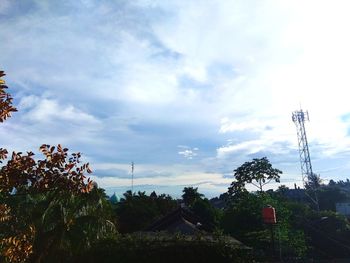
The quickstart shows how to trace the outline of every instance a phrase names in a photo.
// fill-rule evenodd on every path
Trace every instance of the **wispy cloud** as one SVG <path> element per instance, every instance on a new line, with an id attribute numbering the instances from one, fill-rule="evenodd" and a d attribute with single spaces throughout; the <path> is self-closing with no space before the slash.
<path id="1" fill-rule="evenodd" d="M 182 145 L 178 145 L 178 148 L 182 150 L 178 151 L 178 154 L 181 155 L 187 159 L 191 160 L 192 159 L 196 156 L 198 155 L 198 150 L 200 150 L 196 147 L 192 148 L 187 146 Z"/>

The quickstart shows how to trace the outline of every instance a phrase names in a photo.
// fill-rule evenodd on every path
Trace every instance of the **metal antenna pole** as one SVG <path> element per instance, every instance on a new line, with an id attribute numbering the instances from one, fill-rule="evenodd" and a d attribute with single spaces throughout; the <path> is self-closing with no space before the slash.
<path id="1" fill-rule="evenodd" d="M 131 165 L 131 176 L 132 174 L 131 183 L 131 191 L 133 195 L 133 187 L 134 173 L 134 162 L 132 162 Z"/>
<path id="2" fill-rule="evenodd" d="M 307 193 L 309 197 L 316 206 L 317 211 L 319 211 L 319 205 L 316 190 L 312 184 L 308 184 L 310 180 L 314 175 L 313 174 L 309 149 L 306 133 L 305 126 L 305 121 L 309 121 L 309 115 L 307 111 L 303 112 L 301 109 L 292 113 L 292 119 L 296 126 L 297 130 L 298 143 L 299 149 L 299 153 L 301 168 L 303 186 L 310 185 L 312 186 L 313 196 L 311 196 Z"/>

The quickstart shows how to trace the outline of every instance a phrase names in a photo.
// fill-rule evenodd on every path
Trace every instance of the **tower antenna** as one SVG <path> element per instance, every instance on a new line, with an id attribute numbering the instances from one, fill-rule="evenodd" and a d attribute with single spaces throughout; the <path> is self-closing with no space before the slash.
<path id="1" fill-rule="evenodd" d="M 307 186 L 311 186 L 312 194 L 306 193 L 309 197 L 316 207 L 317 211 L 319 211 L 319 205 L 316 191 L 315 186 L 312 182 L 310 185 L 311 180 L 315 175 L 313 174 L 311 161 L 306 133 L 305 126 L 305 121 L 309 121 L 309 116 L 308 111 L 303 111 L 300 107 L 300 110 L 292 112 L 292 119 L 296 126 L 297 130 L 298 144 L 302 178 L 304 188 Z"/>
<path id="2" fill-rule="evenodd" d="M 131 191 L 133 195 L 133 187 L 134 173 L 134 163 L 132 160 L 131 165 Z"/>

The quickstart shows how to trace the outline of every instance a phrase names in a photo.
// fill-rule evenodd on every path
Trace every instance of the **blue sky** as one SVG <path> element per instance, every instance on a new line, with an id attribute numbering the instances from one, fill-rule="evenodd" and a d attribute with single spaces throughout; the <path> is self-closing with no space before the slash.
<path id="1" fill-rule="evenodd" d="M 200 191 L 211 197 L 225 192 L 233 178 L 233 170 L 251 158 L 267 156 L 276 168 L 283 170 L 282 183 L 289 185 L 301 184 L 301 180 L 295 127 L 290 114 L 301 106 L 309 111 L 311 121 L 306 125 L 314 171 L 327 181 L 332 178 L 337 180 L 349 177 L 350 135 L 349 77 L 350 39 L 348 31 L 350 6 L 348 1 L 181 1 L 125 1 L 41 1 L 37 0 L 19 1 L 1 0 L 0 5 L 0 67 L 7 72 L 6 80 L 19 112 L 0 127 L 0 142 L 3 147 L 16 151 L 35 150 L 43 143 L 54 145 L 60 143 L 73 151 L 81 151 L 94 170 L 92 178 L 109 193 L 121 193 L 130 188 L 130 163 L 135 162 L 135 190 L 154 190 L 179 196 L 184 186 L 198 186 Z"/>

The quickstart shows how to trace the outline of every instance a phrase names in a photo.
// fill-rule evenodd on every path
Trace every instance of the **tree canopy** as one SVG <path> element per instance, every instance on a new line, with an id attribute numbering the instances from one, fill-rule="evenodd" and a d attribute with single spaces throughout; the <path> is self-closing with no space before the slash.
<path id="1" fill-rule="evenodd" d="M 129 233 L 143 230 L 156 220 L 165 215 L 173 210 L 177 207 L 177 202 L 172 198 L 168 195 L 163 194 L 161 195 L 156 195 L 154 191 L 149 197 L 145 192 L 132 193 L 131 191 L 126 191 L 124 195 L 116 205 L 115 209 L 115 213 L 118 221 L 118 230 L 122 233 Z"/>
<path id="2" fill-rule="evenodd" d="M 190 187 L 184 187 L 183 192 L 182 199 L 185 205 L 186 204 L 188 206 L 192 206 L 197 199 L 201 199 L 203 196 L 204 195 L 198 192 L 198 188 Z"/>
<path id="3" fill-rule="evenodd" d="M 280 174 L 282 174 L 282 171 L 272 167 L 272 165 L 267 158 L 268 157 L 264 157 L 259 159 L 257 158 L 253 159 L 252 161 L 246 162 L 236 169 L 234 171 L 234 175 L 235 181 L 233 181 L 229 189 L 229 193 L 232 195 L 238 192 L 245 191 L 245 184 L 249 183 L 257 187 L 260 192 L 262 192 L 264 186 L 274 180 L 274 181 L 279 182 L 280 180 Z"/>
<path id="4" fill-rule="evenodd" d="M 6 120 L 7 118 L 11 116 L 11 113 L 17 111 L 17 110 L 12 104 L 12 96 L 8 93 L 6 91 L 7 87 L 5 82 L 6 81 L 1 78 L 7 74 L 3 73 L 5 72 L 0 70 L 0 122 L 2 122 Z"/>
<path id="5" fill-rule="evenodd" d="M 33 152 L 13 152 L 9 158 L 7 149 L 0 149 L 0 162 L 4 163 L 0 170 L 0 260 L 10 262 L 24 262 L 29 260 L 33 262 L 47 262 L 51 255 L 50 263 L 58 260 L 56 256 L 61 253 L 57 251 L 68 251 L 73 252 L 72 246 L 77 250 L 87 247 L 92 241 L 114 232 L 114 225 L 109 219 L 108 209 L 110 205 L 107 201 L 103 191 L 95 187 L 93 182 L 84 175 L 92 172 L 88 163 L 80 163 L 81 153 L 68 154 L 68 149 L 58 145 L 57 147 L 44 144 L 39 148 L 44 157 L 43 159 L 36 159 Z M 5 121 L 16 109 L 12 105 L 12 97 L 4 91 L 7 87 L 4 80 L 0 79 L 0 122 Z M 0 70 L 0 77 L 5 76 L 4 72 Z"/>

